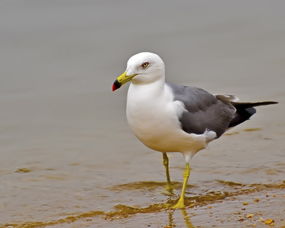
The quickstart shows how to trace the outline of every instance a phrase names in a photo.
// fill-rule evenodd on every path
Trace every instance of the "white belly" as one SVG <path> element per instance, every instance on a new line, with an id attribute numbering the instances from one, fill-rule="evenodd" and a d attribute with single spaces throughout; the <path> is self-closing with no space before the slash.
<path id="1" fill-rule="evenodd" d="M 130 126 L 134 133 L 141 142 L 152 149 L 163 152 L 196 152 L 206 146 L 204 135 L 188 134 L 181 129 L 179 119 L 178 120 L 179 113 L 184 109 L 180 102 L 173 102 L 172 94 L 168 90 L 170 88 L 165 88 L 163 93 L 159 93 L 159 95 L 151 93 L 151 89 L 147 91 L 143 88 L 140 88 L 131 84 L 128 95 L 127 106 L 127 119 Z"/>

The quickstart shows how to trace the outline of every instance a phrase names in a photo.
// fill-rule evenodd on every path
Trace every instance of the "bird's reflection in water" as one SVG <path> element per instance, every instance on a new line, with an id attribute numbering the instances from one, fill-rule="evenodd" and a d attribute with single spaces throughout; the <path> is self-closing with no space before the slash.
<path id="1" fill-rule="evenodd" d="M 190 219 L 190 217 L 187 212 L 186 209 L 182 209 L 180 210 L 181 212 L 184 220 L 185 226 L 187 228 L 195 228 L 195 227 L 192 223 Z M 174 216 L 174 214 L 175 210 L 169 210 L 168 213 L 168 225 L 165 226 L 165 228 L 172 228 L 177 227 L 175 223 Z"/>
<path id="2" fill-rule="evenodd" d="M 174 214 L 174 210 L 169 210 L 168 213 L 168 225 L 164 227 L 171 228 L 175 227 L 173 215 Z"/>
<path id="3" fill-rule="evenodd" d="M 185 224 L 187 228 L 195 228 L 195 227 L 192 223 L 190 219 L 190 217 L 187 212 L 186 209 L 182 209 L 181 211 L 184 219 Z"/>

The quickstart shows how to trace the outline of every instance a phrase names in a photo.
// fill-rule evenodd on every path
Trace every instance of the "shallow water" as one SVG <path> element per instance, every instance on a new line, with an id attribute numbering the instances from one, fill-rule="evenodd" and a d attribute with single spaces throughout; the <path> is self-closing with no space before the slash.
<path id="1" fill-rule="evenodd" d="M 276 226 L 284 226 L 285 203 L 284 177 L 285 169 L 284 116 L 285 52 L 284 1 L 193 1 L 187 2 L 143 1 L 135 3 L 128 1 L 30 1 L 0 1 L 0 63 L 0 156 L 0 227 L 40 227 L 45 226 L 62 227 L 205 227 L 262 226 L 267 219 L 274 219 Z M 170 197 L 163 194 L 165 180 L 161 154 L 145 148 L 131 133 L 126 122 L 124 109 L 127 86 L 114 93 L 110 92 L 113 79 L 124 70 L 126 60 L 134 53 L 145 50 L 159 53 L 166 62 L 168 81 L 202 87 L 214 93 L 230 93 L 238 95 L 242 100 L 278 100 L 278 105 L 258 108 L 258 113 L 248 122 L 232 130 L 192 159 L 192 171 L 188 191 L 188 208 L 184 211 L 173 211 L 165 208 L 165 203 L 174 201 L 178 196 Z M 181 154 L 170 154 L 171 178 L 176 182 L 178 195 L 182 178 L 183 160 Z M 247 218 L 247 214 L 254 214 L 253 218 Z"/>

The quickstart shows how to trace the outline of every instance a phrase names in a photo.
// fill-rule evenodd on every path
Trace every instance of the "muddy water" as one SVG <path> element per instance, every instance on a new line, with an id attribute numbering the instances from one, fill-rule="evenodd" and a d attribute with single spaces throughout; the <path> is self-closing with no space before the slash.
<path id="1" fill-rule="evenodd" d="M 49 1 L 0 1 L 0 108 L 0 227 L 9 227 L 180 227 L 260 227 L 274 224 L 278 227 L 285 225 L 285 195 L 284 178 L 285 169 L 284 116 L 285 52 L 284 1 L 178 1 L 174 2 L 156 1 L 77 1 L 73 0 Z M 168 81 L 203 87 L 214 93 L 234 93 L 244 100 L 259 100 L 270 99 L 280 101 L 279 105 L 261 108 L 251 121 L 233 130 L 192 159 L 192 170 L 187 197 L 188 209 L 174 211 L 165 209 L 178 198 L 164 195 L 164 171 L 161 162 L 161 154 L 151 151 L 138 142 L 127 127 L 124 110 L 127 87 L 111 94 L 110 88 L 115 76 L 123 71 L 128 57 L 137 52 L 146 50 L 159 53 L 166 61 Z M 170 154 L 171 175 L 177 189 L 175 193 L 179 194 L 182 177 L 183 161 L 181 154 Z"/>

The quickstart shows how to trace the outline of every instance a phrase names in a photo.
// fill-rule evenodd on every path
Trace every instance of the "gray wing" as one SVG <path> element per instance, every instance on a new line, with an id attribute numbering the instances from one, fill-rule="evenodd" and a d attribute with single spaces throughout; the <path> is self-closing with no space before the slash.
<path id="1" fill-rule="evenodd" d="M 171 83 L 166 83 L 172 90 L 174 94 L 174 99 L 180 101 L 184 104 L 186 111 L 184 111 L 179 120 L 181 124 L 182 129 L 188 133 L 203 134 L 207 129 L 216 132 L 218 138 L 228 129 L 231 122 L 235 116 L 236 109 L 234 107 L 231 102 L 225 99 L 220 99 L 204 90 L 199 88 L 178 85 Z"/>

